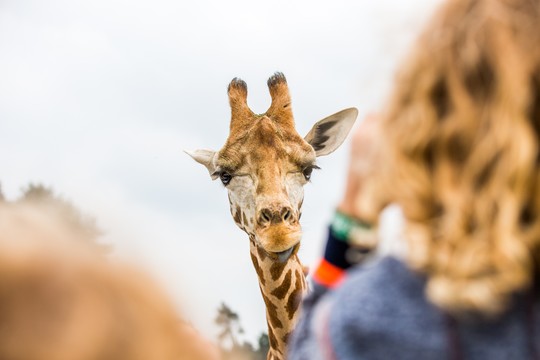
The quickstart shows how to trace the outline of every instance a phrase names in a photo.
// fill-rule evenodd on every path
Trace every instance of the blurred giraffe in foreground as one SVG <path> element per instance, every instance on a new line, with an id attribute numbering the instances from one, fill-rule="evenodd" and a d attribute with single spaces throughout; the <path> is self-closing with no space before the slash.
<path id="1" fill-rule="evenodd" d="M 146 360 L 150 359 L 171 360 L 220 360 L 218 350 L 207 342 L 188 325 L 182 321 L 164 292 L 145 274 L 133 267 L 116 263 L 105 257 L 95 247 L 85 241 L 84 234 L 69 227 L 54 209 L 28 205 L 0 204 L 0 319 L 0 359 L 62 360 Z"/>

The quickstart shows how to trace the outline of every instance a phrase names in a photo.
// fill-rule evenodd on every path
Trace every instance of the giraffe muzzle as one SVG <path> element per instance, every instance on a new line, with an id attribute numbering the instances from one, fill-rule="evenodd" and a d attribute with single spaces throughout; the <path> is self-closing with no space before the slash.
<path id="1" fill-rule="evenodd" d="M 278 224 L 255 230 L 255 237 L 260 246 L 268 253 L 283 258 L 288 258 L 291 253 L 291 248 L 293 251 L 300 241 L 302 232 L 299 225 L 289 226 L 282 224 Z"/>
<path id="2" fill-rule="evenodd" d="M 291 207 L 280 203 L 273 203 L 262 207 L 257 211 L 255 233 L 258 243 L 263 247 L 265 251 L 271 254 L 277 254 L 275 259 L 282 258 L 286 260 L 291 254 L 295 246 L 299 243 L 301 236 L 301 230 L 296 213 Z"/>

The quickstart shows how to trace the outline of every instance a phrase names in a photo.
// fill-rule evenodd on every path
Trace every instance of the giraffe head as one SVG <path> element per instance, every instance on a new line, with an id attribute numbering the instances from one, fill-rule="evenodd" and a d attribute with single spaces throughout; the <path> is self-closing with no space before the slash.
<path id="1" fill-rule="evenodd" d="M 290 97 L 286 80 L 283 74 L 277 73 L 267 80 L 272 102 L 267 112 L 259 115 L 252 112 L 247 104 L 247 86 L 245 82 L 235 77 L 228 86 L 228 93 L 231 110 L 230 133 L 225 145 L 218 151 L 198 150 L 187 153 L 206 167 L 212 179 L 220 179 L 228 192 L 231 213 L 237 225 L 249 235 L 251 240 L 269 256 L 279 261 L 286 261 L 298 248 L 301 237 L 301 228 L 299 223 L 303 198 L 303 187 L 310 179 L 312 170 L 317 168 L 316 157 L 329 154 L 341 145 L 353 125 L 358 113 L 354 108 L 343 110 L 316 123 L 307 135 L 303 138 L 295 130 Z"/>

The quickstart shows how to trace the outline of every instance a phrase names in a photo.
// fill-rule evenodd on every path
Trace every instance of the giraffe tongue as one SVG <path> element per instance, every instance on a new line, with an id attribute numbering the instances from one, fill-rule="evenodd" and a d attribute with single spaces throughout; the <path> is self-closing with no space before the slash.
<path id="1" fill-rule="evenodd" d="M 294 246 L 287 250 L 280 252 L 278 252 L 274 253 L 277 255 L 279 261 L 281 262 L 285 262 L 288 260 L 294 249 Z"/>

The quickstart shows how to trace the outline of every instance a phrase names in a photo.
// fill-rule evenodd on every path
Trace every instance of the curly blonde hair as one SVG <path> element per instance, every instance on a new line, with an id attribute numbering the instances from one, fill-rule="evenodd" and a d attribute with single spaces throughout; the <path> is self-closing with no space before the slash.
<path id="1" fill-rule="evenodd" d="M 450 0 L 440 9 L 420 38 L 410 57 L 399 72 L 391 101 L 382 123 L 390 158 L 391 198 L 402 207 L 407 222 L 408 264 L 427 275 L 427 296 L 435 304 L 452 313 L 498 314 L 507 307 L 512 293 L 522 291 L 532 285 L 540 256 L 540 167 L 539 146 L 540 124 L 540 0 Z"/>
<path id="2" fill-rule="evenodd" d="M 192 360 L 209 359 L 196 346 L 204 344 L 188 325 L 180 321 L 175 308 L 162 289 L 151 279 L 140 270 L 104 258 L 84 242 L 85 236 L 77 229 L 67 226 L 66 221 L 35 206 L 0 204 L 0 319 L 0 358 L 16 360 L 96 360 L 143 360 L 150 359 L 175 360 L 179 359 Z"/>

